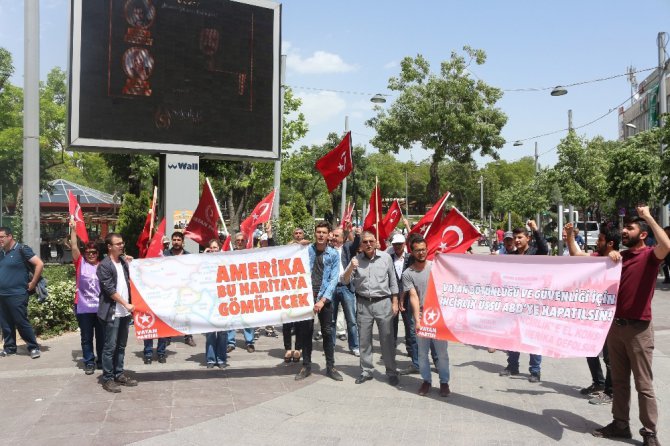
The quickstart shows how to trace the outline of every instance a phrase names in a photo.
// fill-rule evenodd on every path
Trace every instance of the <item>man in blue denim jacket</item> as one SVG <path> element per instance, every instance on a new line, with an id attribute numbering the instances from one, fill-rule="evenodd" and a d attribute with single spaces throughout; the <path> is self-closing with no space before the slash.
<path id="1" fill-rule="evenodd" d="M 334 368 L 334 344 L 332 340 L 332 296 L 338 282 L 339 272 L 339 257 L 336 250 L 328 246 L 328 238 L 331 228 L 329 222 L 319 222 L 315 228 L 315 242 L 308 247 L 314 302 L 314 311 L 318 316 L 323 339 L 323 347 L 326 358 L 327 376 L 337 381 L 342 381 L 342 375 Z M 297 337 L 302 340 L 303 352 L 303 366 L 295 377 L 296 380 L 302 380 L 311 374 L 312 337 L 314 328 L 314 320 L 310 319 L 296 323 Z"/>

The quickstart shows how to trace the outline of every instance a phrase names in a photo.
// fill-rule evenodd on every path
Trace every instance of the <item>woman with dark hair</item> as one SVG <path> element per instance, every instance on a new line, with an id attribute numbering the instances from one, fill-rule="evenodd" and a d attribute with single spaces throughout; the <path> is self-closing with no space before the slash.
<path id="1" fill-rule="evenodd" d="M 92 241 L 85 243 L 83 257 L 80 250 L 75 229 L 76 225 L 75 221 L 71 218 L 70 225 L 71 232 L 70 237 L 72 257 L 76 273 L 75 313 L 80 329 L 81 342 L 85 374 L 90 375 L 94 373 L 96 368 L 101 368 L 102 352 L 104 342 L 103 327 L 97 315 L 99 303 L 100 283 L 96 273 L 99 262 L 100 253 L 96 242 Z M 95 336 L 95 354 L 93 347 L 93 340 Z"/>
<path id="2" fill-rule="evenodd" d="M 228 335 L 227 331 L 216 331 L 214 332 L 206 333 L 206 365 L 208 369 L 212 368 L 216 366 L 220 368 L 227 367 L 227 347 Z M 204 252 L 213 253 L 219 252 L 221 249 L 221 242 L 217 239 L 213 239 L 208 242 Z"/>

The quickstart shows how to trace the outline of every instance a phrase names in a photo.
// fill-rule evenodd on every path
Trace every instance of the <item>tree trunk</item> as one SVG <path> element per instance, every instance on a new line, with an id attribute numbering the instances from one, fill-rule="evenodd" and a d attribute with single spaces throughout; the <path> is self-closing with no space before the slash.
<path id="1" fill-rule="evenodd" d="M 440 196 L 439 179 L 439 174 L 438 169 L 440 160 L 433 156 L 433 159 L 429 169 L 430 177 L 426 190 L 430 203 L 434 203 L 438 200 Z"/>

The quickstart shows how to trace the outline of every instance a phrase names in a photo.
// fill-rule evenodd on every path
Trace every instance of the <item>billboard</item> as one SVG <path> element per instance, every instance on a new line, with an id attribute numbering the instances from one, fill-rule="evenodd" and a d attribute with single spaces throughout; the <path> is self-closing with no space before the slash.
<path id="1" fill-rule="evenodd" d="M 117 152 L 139 151 L 201 155 L 212 157 L 274 159 L 279 158 L 280 106 L 279 66 L 280 62 L 280 4 L 265 0 L 71 0 L 71 50 L 68 142 L 72 149 Z"/>

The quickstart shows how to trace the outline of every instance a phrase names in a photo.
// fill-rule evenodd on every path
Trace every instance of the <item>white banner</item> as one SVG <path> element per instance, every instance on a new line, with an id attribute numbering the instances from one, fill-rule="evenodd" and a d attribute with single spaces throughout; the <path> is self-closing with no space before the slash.
<path id="1" fill-rule="evenodd" d="M 280 324 L 313 318 L 313 296 L 309 263 L 308 247 L 299 245 L 290 245 L 257 249 L 132 260 L 130 264 L 132 302 L 135 306 L 134 319 L 137 339 L 147 339 Z"/>

